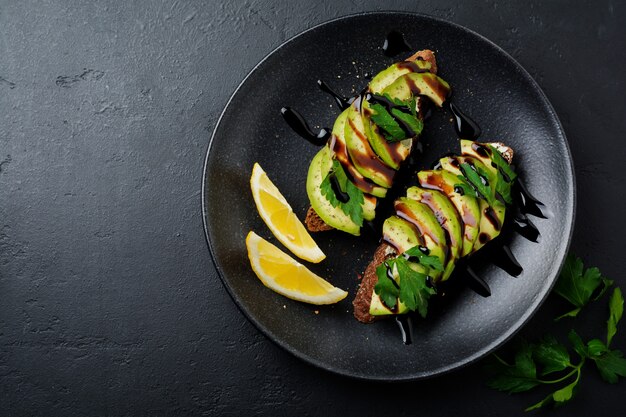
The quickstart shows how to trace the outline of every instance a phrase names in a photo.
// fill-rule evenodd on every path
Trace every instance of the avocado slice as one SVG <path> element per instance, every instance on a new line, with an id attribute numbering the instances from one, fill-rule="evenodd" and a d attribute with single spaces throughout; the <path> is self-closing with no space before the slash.
<path id="1" fill-rule="evenodd" d="M 335 158 L 340 162 L 353 181 L 356 186 L 365 193 L 371 194 L 377 197 L 384 198 L 388 189 L 378 185 L 367 179 L 356 169 L 349 156 L 345 139 L 345 127 L 348 114 L 348 108 L 338 116 L 333 126 L 332 137 L 329 147 L 335 152 Z"/>
<path id="2" fill-rule="evenodd" d="M 461 163 L 467 163 L 481 169 L 486 175 L 492 193 L 491 197 L 495 204 L 491 207 L 488 202 L 482 198 L 478 199 L 481 216 L 479 224 L 478 236 L 473 248 L 472 253 L 476 251 L 499 235 L 502 226 L 504 222 L 506 210 L 504 204 L 495 198 L 496 188 L 499 177 L 497 171 L 490 166 L 485 165 L 481 160 L 472 156 L 459 156 L 455 157 L 445 157 L 439 160 L 442 168 L 457 175 L 462 175 L 461 169 L 459 168 Z"/>
<path id="3" fill-rule="evenodd" d="M 372 294 L 372 298 L 370 304 L 370 308 L 369 313 L 374 316 L 383 316 L 388 315 L 403 314 L 409 311 L 405 304 L 398 299 L 395 309 L 391 309 L 384 304 L 378 294 L 374 291 Z M 391 274 L 394 280 L 399 283 L 400 279 L 397 272 L 397 268 L 394 266 Z M 413 268 L 413 263 L 408 264 Z"/>
<path id="4" fill-rule="evenodd" d="M 384 239 L 394 247 L 399 254 L 415 246 L 425 244 L 424 237 L 420 235 L 415 226 L 409 222 L 397 216 L 391 216 L 383 223 L 383 233 Z M 370 307 L 370 314 L 377 316 L 384 315 L 401 314 L 405 313 L 409 310 L 403 303 L 398 300 L 397 309 L 392 310 L 384 305 L 377 294 L 373 291 Z M 429 270 L 421 265 L 409 261 L 409 266 L 416 271 L 428 275 Z M 395 267 L 392 274 L 397 283 L 399 279 Z"/>
<path id="5" fill-rule="evenodd" d="M 362 107 L 362 115 L 365 133 L 368 140 L 371 146 L 374 151 L 384 163 L 395 170 L 399 169 L 400 163 L 408 157 L 411 151 L 413 141 L 412 137 L 398 142 L 390 142 L 382 135 L 377 125 L 371 121 L 371 115 L 375 113 L 371 108 L 368 100 L 363 100 Z"/>
<path id="6" fill-rule="evenodd" d="M 308 196 L 312 207 L 322 220 L 328 225 L 356 236 L 360 236 L 360 227 L 347 215 L 343 212 L 339 206 L 333 207 L 332 205 L 321 192 L 321 184 L 332 168 L 332 151 L 325 145 L 316 155 L 313 159 L 309 167 L 306 186 Z M 365 219 L 372 219 L 374 216 L 375 202 L 370 198 L 366 198 L 363 207 L 364 211 L 363 215 Z"/>
<path id="7" fill-rule="evenodd" d="M 425 204 L 431 209 L 445 233 L 446 239 L 449 246 L 449 252 L 447 261 L 444 265 L 444 272 L 441 279 L 443 281 L 447 280 L 453 271 L 457 261 L 460 258 L 463 246 L 463 224 L 458 212 L 453 204 L 448 197 L 439 191 L 433 190 L 426 190 L 415 186 L 409 188 L 406 193 L 407 197 Z"/>
<path id="8" fill-rule="evenodd" d="M 457 156 L 453 157 L 449 156 L 440 159 L 439 161 L 441 168 L 456 175 L 465 175 L 461 169 L 461 164 L 466 163 L 479 169 L 486 174 L 486 178 L 485 178 L 490 186 L 491 194 L 489 197 L 495 199 L 496 188 L 498 180 L 497 171 L 491 170 L 480 160 L 471 156 Z"/>
<path id="9" fill-rule="evenodd" d="M 477 159 L 481 161 L 487 169 L 495 175 L 498 173 L 497 168 L 493 166 L 491 156 L 491 149 L 485 145 L 471 140 L 462 139 L 460 140 L 461 148 L 461 154 L 465 156 L 470 156 Z"/>
<path id="10" fill-rule="evenodd" d="M 446 264 L 448 253 L 448 247 L 444 230 L 440 225 L 435 215 L 426 204 L 417 201 L 406 197 L 402 197 L 394 202 L 394 207 L 397 216 L 407 221 L 417 228 L 417 229 L 422 236 L 424 241 L 424 246 L 429 250 L 429 254 L 438 257 L 442 265 Z M 430 271 L 428 275 L 436 281 L 441 277 L 442 273 L 438 271 Z"/>
<path id="11" fill-rule="evenodd" d="M 381 161 L 377 155 L 372 149 L 366 136 L 363 120 L 360 110 L 360 106 L 362 98 L 358 98 L 347 110 L 347 119 L 345 125 L 345 136 L 348 154 L 355 167 L 364 177 L 368 178 L 381 187 L 390 188 L 392 184 L 395 174 L 395 170 Z"/>
<path id="12" fill-rule="evenodd" d="M 413 95 L 422 95 L 427 97 L 440 108 L 450 92 L 450 88 L 448 83 L 436 75 L 428 72 L 422 73 L 409 73 L 398 78 L 384 90 L 387 93 L 392 97 L 402 100 L 407 100 Z"/>
<path id="13" fill-rule="evenodd" d="M 442 170 L 428 170 L 418 172 L 418 180 L 422 188 L 440 191 L 448 197 L 455 207 L 463 223 L 463 249 L 460 256 L 466 256 L 471 252 L 478 235 L 478 230 L 481 214 L 479 207 L 478 199 L 473 196 L 459 193 L 455 188 L 459 181 L 456 175 L 448 171 Z"/>
<path id="14" fill-rule="evenodd" d="M 472 252 L 474 252 L 482 248 L 485 244 L 494 239 L 500 234 L 501 228 L 504 222 L 506 210 L 505 205 L 498 200 L 492 208 L 485 200 L 479 199 L 481 218 L 479 226 L 479 232 L 478 237 L 474 245 Z"/>
<path id="15" fill-rule="evenodd" d="M 416 60 L 399 62 L 395 63 L 377 74 L 369 83 L 369 91 L 373 93 L 378 94 L 384 90 L 388 86 L 396 80 L 400 76 L 414 72 L 423 71 L 429 71 L 431 67 L 431 63 L 417 58 Z"/>

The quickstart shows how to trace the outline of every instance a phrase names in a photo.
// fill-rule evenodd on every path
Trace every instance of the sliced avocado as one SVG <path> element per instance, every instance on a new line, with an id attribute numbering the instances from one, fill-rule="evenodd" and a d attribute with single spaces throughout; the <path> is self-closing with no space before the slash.
<path id="1" fill-rule="evenodd" d="M 494 239 L 499 235 L 505 219 L 506 208 L 500 201 L 496 201 L 495 205 L 492 208 L 484 199 L 479 199 L 481 215 L 481 220 L 480 220 L 478 237 L 474 245 L 472 252 L 474 252 L 478 250 L 488 242 Z"/>
<path id="2" fill-rule="evenodd" d="M 398 62 L 378 73 L 369 83 L 369 91 L 376 94 L 381 92 L 398 78 L 403 75 L 418 71 L 430 70 L 432 64 L 423 60 L 417 59 L 413 61 L 408 61 Z"/>
<path id="3" fill-rule="evenodd" d="M 397 299 L 397 303 L 395 308 L 391 309 L 384 304 L 378 294 L 374 291 L 372 294 L 369 313 L 374 316 L 383 316 L 388 315 L 403 314 L 408 312 L 408 309 L 404 303 Z M 391 274 L 394 280 L 398 283 L 400 282 L 399 276 L 397 272 L 397 268 L 394 266 Z M 409 265 L 413 268 L 412 264 Z"/>
<path id="4" fill-rule="evenodd" d="M 377 204 L 377 198 L 370 195 L 364 194 L 364 202 L 362 206 L 363 208 L 363 216 L 364 220 L 373 220 L 375 217 L 375 211 Z"/>
<path id="5" fill-rule="evenodd" d="M 366 193 L 371 194 L 377 197 L 385 197 L 388 188 L 379 186 L 367 179 L 356 169 L 349 156 L 347 149 L 345 138 L 345 127 L 348 114 L 348 108 L 338 116 L 334 124 L 332 132 L 332 138 L 330 144 L 331 148 L 335 153 L 334 157 L 340 162 L 355 184 L 359 189 Z"/>
<path id="6" fill-rule="evenodd" d="M 445 233 L 431 209 L 425 204 L 409 198 L 403 197 L 395 201 L 394 206 L 397 216 L 407 221 L 415 226 L 424 239 L 424 245 L 429 251 L 429 255 L 436 256 L 440 261 L 442 265 L 446 265 L 448 250 Z M 429 275 L 436 281 L 441 277 L 442 273 L 438 271 L 430 271 Z"/>
<path id="7" fill-rule="evenodd" d="M 391 309 L 384 304 L 376 292 L 374 291 L 372 294 L 369 313 L 374 316 L 380 316 L 402 314 L 407 313 L 409 310 L 405 304 L 397 298 L 396 308 Z M 423 274 L 428 275 L 428 270 L 421 265 L 413 262 L 408 262 L 409 267 L 415 271 Z M 394 266 L 392 273 L 393 278 L 397 283 L 401 282 L 397 272 L 397 268 Z"/>
<path id="8" fill-rule="evenodd" d="M 430 98 L 432 102 L 440 108 L 450 92 L 450 88 L 448 83 L 436 75 L 428 72 L 423 73 L 412 73 L 404 75 L 395 80 L 392 84 L 385 88 L 385 92 L 391 96 L 404 101 L 409 99 L 413 95 L 422 95 Z"/>
<path id="9" fill-rule="evenodd" d="M 345 124 L 345 136 L 348 154 L 355 167 L 364 177 L 368 178 L 378 185 L 387 188 L 391 187 L 395 173 L 395 170 L 383 163 L 372 149 L 365 134 L 365 129 L 359 107 L 361 99 L 357 99 L 347 111 L 347 120 Z"/>
<path id="10" fill-rule="evenodd" d="M 495 195 L 498 178 L 497 171 L 491 170 L 482 162 L 478 159 L 472 156 L 458 156 L 452 157 L 448 156 L 440 159 L 441 168 L 456 175 L 465 175 L 461 169 L 461 164 L 466 163 L 480 169 L 480 170 L 486 174 L 486 179 L 490 187 L 492 194 L 488 197 L 495 199 Z"/>
<path id="11" fill-rule="evenodd" d="M 426 190 L 419 187 L 410 187 L 407 191 L 407 197 L 425 204 L 432 210 L 442 228 L 444 229 L 449 246 L 450 251 L 441 280 L 443 281 L 449 278 L 461 254 L 463 246 L 463 224 L 455 207 L 449 198 L 440 191 L 432 190 Z"/>
<path id="12" fill-rule="evenodd" d="M 479 224 L 478 236 L 473 248 L 472 253 L 476 251 L 500 234 L 500 230 L 504 222 L 506 209 L 500 201 L 495 198 L 496 188 L 499 177 L 495 169 L 491 169 L 477 158 L 473 156 L 460 156 L 456 157 L 447 157 L 440 159 L 442 168 L 457 175 L 463 175 L 459 167 L 461 163 L 468 163 L 478 168 L 486 174 L 486 179 L 490 186 L 492 193 L 490 197 L 495 202 L 492 208 L 487 201 L 482 198 L 478 199 L 481 216 Z"/>
<path id="13" fill-rule="evenodd" d="M 369 313 L 374 316 L 380 316 L 402 314 L 407 313 L 408 309 L 405 304 L 398 300 L 396 309 L 391 310 L 385 305 L 377 294 L 373 291 L 372 298 L 370 304 L 370 308 Z"/>
<path id="14" fill-rule="evenodd" d="M 464 225 L 463 234 L 463 249 L 460 256 L 465 256 L 470 253 L 477 238 L 478 234 L 478 228 L 481 215 L 479 208 L 479 204 L 476 197 L 459 193 L 455 188 L 459 181 L 456 175 L 444 170 L 429 170 L 418 172 L 418 179 L 422 188 L 435 190 L 443 192 L 451 201 L 454 205 Z"/>
<path id="15" fill-rule="evenodd" d="M 412 137 L 398 142 L 390 142 L 382 135 L 377 125 L 371 121 L 371 115 L 375 113 L 371 108 L 368 100 L 363 100 L 362 107 L 362 115 L 365 133 L 368 140 L 373 150 L 385 164 L 396 170 L 400 168 L 400 163 L 407 158 L 411 151 L 413 141 Z"/>
<path id="16" fill-rule="evenodd" d="M 497 168 L 493 166 L 491 156 L 491 149 L 485 145 L 471 140 L 462 139 L 460 141 L 461 147 L 461 151 L 462 155 L 466 156 L 470 156 L 479 160 L 495 175 L 498 173 Z"/>
<path id="17" fill-rule="evenodd" d="M 339 206 L 334 207 L 322 193 L 320 187 L 322 182 L 332 168 L 332 151 L 325 145 L 316 155 L 311 162 L 308 172 L 306 187 L 308 196 L 312 207 L 322 220 L 328 225 L 356 236 L 360 236 L 360 227 L 352 221 L 350 217 L 343 212 Z"/>
<path id="18" fill-rule="evenodd" d="M 407 221 L 397 216 L 388 217 L 383 224 L 383 239 L 394 247 L 399 255 L 409 249 L 419 245 L 424 246 L 425 244 L 424 238 L 419 233 L 415 226 Z"/>

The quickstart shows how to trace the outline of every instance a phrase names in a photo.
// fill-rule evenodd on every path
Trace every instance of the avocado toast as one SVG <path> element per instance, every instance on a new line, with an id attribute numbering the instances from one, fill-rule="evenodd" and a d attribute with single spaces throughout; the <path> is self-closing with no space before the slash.
<path id="1" fill-rule="evenodd" d="M 372 260 L 365 270 L 359 289 L 353 302 L 355 319 L 368 324 L 379 317 L 416 311 L 425 316 L 429 297 L 435 293 L 436 284 L 447 280 L 460 260 L 474 253 L 499 235 L 504 222 L 507 204 L 511 203 L 511 187 L 516 175 L 510 167 L 514 150 L 501 143 L 480 143 L 468 140 L 461 140 L 461 154 L 457 156 L 447 156 L 440 159 L 435 169 L 422 171 L 417 174 L 418 185 L 409 187 L 405 197 L 400 198 L 393 203 L 396 214 L 386 219 L 383 225 L 383 242 L 376 250 Z"/>
<path id="2" fill-rule="evenodd" d="M 306 188 L 311 205 L 304 223 L 311 232 L 336 229 L 359 236 L 364 221 L 374 220 L 377 199 L 385 197 L 401 164 L 410 154 L 414 141 L 422 131 L 424 100 L 428 99 L 440 108 L 450 92 L 448 83 L 436 75 L 437 68 L 434 53 L 428 49 L 418 52 L 404 61 L 398 62 L 377 74 L 369 83 L 367 89 L 353 100 L 348 108 L 344 109 L 335 121 L 329 141 L 314 157 L 309 167 Z"/>

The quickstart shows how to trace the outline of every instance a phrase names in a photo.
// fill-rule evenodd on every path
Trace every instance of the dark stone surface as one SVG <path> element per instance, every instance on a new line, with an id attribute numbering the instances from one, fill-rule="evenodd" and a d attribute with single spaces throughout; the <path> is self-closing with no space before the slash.
<path id="1" fill-rule="evenodd" d="M 0 276 L 0 415 L 264 415 L 515 415 L 548 392 L 508 396 L 484 388 L 480 363 L 442 378 L 402 385 L 383 385 L 347 380 L 306 365 L 269 342 L 249 324 L 228 296 L 214 270 L 204 241 L 200 205 L 202 163 L 209 135 L 229 95 L 248 71 L 268 52 L 288 38 L 317 23 L 356 11 L 380 9 L 382 3 L 338 1 L 324 6 L 304 2 L 179 2 L 134 4 L 118 2 L 1 2 L 0 7 Z M 535 1 L 514 5 L 502 2 L 387 1 L 384 8 L 424 12 L 459 23 L 488 37 L 515 57 L 539 82 L 562 120 L 576 165 L 578 194 L 577 223 L 571 249 L 625 287 L 621 238 L 625 233 L 626 200 L 621 194 L 626 176 L 623 166 L 624 59 L 626 9 L 605 0 L 589 5 Z M 558 415 L 607 415 L 623 411 L 623 385 L 606 385 L 590 366 L 574 403 L 551 414 Z M 541 334 L 566 306 L 553 296 L 521 333 L 531 338 Z M 596 303 L 575 324 L 586 337 L 604 336 L 605 304 Z M 626 350 L 626 330 L 613 343 Z"/>

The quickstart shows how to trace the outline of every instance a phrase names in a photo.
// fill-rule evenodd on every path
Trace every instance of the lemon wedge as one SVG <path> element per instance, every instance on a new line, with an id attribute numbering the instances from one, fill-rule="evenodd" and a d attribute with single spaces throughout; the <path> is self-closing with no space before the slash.
<path id="1" fill-rule="evenodd" d="M 294 254 L 300 258 L 315 263 L 319 263 L 326 257 L 307 231 L 303 223 L 299 220 L 286 200 L 258 163 L 255 162 L 250 181 L 253 197 L 259 214 L 277 239 Z"/>
<path id="2" fill-rule="evenodd" d="M 318 305 L 335 303 L 345 298 L 348 293 L 336 287 L 312 272 L 275 246 L 251 231 L 247 236 L 246 243 L 249 259 L 253 270 L 265 286 L 282 295 L 295 300 Z"/>

